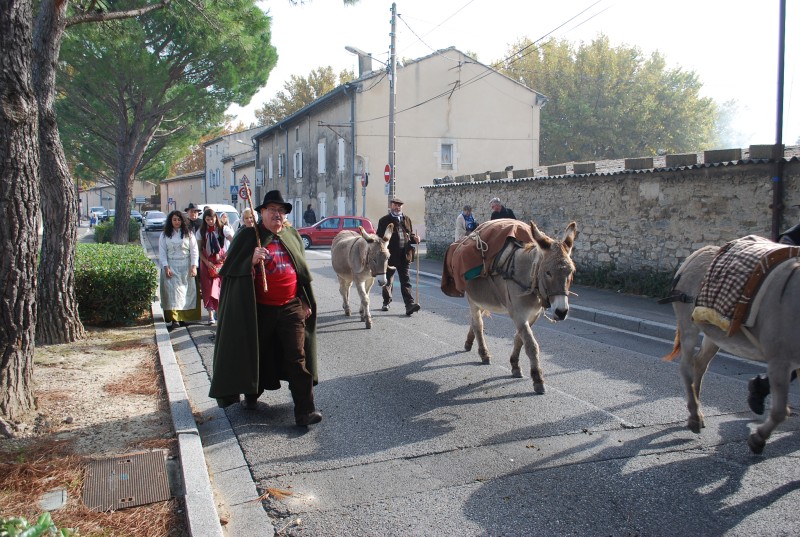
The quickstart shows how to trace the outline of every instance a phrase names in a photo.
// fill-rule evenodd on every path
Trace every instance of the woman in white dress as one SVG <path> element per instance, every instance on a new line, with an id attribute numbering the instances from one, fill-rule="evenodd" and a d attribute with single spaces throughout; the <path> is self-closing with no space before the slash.
<path id="1" fill-rule="evenodd" d="M 201 317 L 200 304 L 195 281 L 199 259 L 199 250 L 195 235 L 189 231 L 188 224 L 181 211 L 171 211 L 165 223 L 165 227 L 159 239 L 160 287 L 161 303 L 166 323 L 171 323 L 167 329 L 174 329 L 177 325 L 186 326 L 186 321 L 199 321 Z"/>

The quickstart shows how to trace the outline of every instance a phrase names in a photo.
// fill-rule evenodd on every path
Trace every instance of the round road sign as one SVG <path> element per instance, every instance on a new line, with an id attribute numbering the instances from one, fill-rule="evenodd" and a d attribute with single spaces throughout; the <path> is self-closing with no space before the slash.
<path id="1" fill-rule="evenodd" d="M 389 184 L 391 177 L 391 169 L 389 164 L 388 163 L 385 167 L 384 175 L 385 177 L 385 182 Z"/>
<path id="2" fill-rule="evenodd" d="M 249 190 L 247 186 L 245 185 L 246 186 L 242 186 L 239 190 L 239 195 L 242 199 L 246 199 L 248 198 L 248 194 L 247 190 Z"/>

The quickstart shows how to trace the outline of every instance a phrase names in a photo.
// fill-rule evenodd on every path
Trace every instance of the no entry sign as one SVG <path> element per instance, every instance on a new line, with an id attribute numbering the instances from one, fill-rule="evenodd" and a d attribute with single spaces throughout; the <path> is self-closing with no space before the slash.
<path id="1" fill-rule="evenodd" d="M 384 175 L 385 177 L 385 182 L 389 184 L 391 177 L 391 169 L 389 164 L 388 163 L 385 167 Z"/>

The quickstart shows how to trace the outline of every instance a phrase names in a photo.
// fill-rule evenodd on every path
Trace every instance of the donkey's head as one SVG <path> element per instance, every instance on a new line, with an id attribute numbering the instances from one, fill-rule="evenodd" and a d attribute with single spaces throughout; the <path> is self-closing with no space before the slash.
<path id="1" fill-rule="evenodd" d="M 574 221 L 568 225 L 563 240 L 559 241 L 552 239 L 540 231 L 534 223 L 530 221 L 532 235 L 542 254 L 538 263 L 534 263 L 532 270 L 532 278 L 538 292 L 545 304 L 549 303 L 552 306 L 556 320 L 563 320 L 567 317 L 569 310 L 568 294 L 572 283 L 575 266 L 570 256 L 573 245 L 577 235 L 577 226 Z"/>
<path id="2" fill-rule="evenodd" d="M 377 278 L 377 282 L 380 287 L 384 286 L 386 282 L 385 277 L 387 270 L 390 253 L 388 249 L 388 244 L 394 228 L 394 224 L 389 224 L 385 232 L 383 237 L 368 234 L 363 227 L 359 226 L 359 230 L 362 236 L 367 242 L 367 265 L 372 276 Z"/>

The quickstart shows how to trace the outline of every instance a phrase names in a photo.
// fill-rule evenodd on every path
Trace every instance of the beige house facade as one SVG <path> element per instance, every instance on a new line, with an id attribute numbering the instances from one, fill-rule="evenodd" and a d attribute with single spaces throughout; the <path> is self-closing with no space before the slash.
<path id="1" fill-rule="evenodd" d="M 255 173 L 255 151 L 252 137 L 264 128 L 260 127 L 218 137 L 205 143 L 205 160 L 204 181 L 202 187 L 202 197 L 193 203 L 222 204 L 230 204 L 236 207 L 240 213 L 247 205 L 245 200 L 241 198 L 238 194 L 243 182 L 247 181 L 252 190 L 256 182 Z"/>
<path id="2" fill-rule="evenodd" d="M 199 204 L 204 203 L 204 181 L 205 173 L 202 169 L 201 170 L 169 178 L 161 181 L 160 188 L 161 210 L 166 214 L 174 210 L 183 210 L 191 203 Z"/>
<path id="3" fill-rule="evenodd" d="M 397 67 L 395 110 L 395 195 L 405 201 L 404 212 L 412 217 L 424 239 L 425 195 L 421 187 L 447 176 L 451 177 L 478 169 L 533 168 L 539 165 L 540 111 L 546 100 L 544 96 L 453 48 L 447 48 Z M 268 189 L 279 189 L 286 200 L 293 204 L 292 225 L 302 227 L 302 213 L 310 203 L 319 217 L 347 214 L 366 216 L 375 224 L 387 212 L 389 195 L 383 172 L 389 161 L 389 81 L 385 70 L 365 72 L 356 80 L 339 87 L 285 119 L 255 135 L 256 148 L 255 173 L 264 180 L 256 185 L 256 196 L 259 200 Z M 472 204 L 487 204 L 488 200 L 473 200 Z"/>

